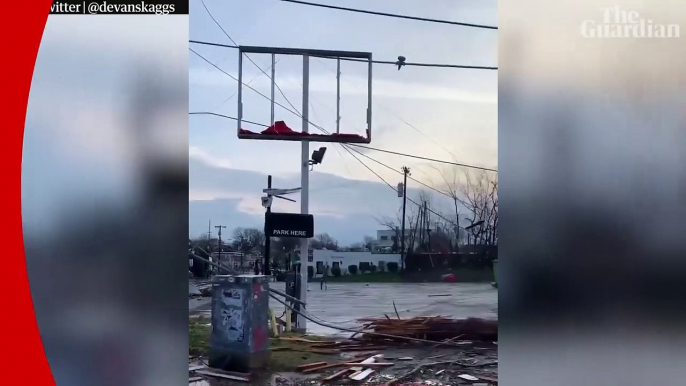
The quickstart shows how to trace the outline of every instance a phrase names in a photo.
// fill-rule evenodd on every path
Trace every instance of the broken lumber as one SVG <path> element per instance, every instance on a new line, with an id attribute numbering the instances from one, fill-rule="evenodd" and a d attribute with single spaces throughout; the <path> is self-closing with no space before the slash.
<path id="1" fill-rule="evenodd" d="M 480 375 L 476 377 L 478 377 L 481 381 L 482 380 L 488 381 L 494 383 L 498 383 L 498 379 L 495 377 L 493 377 Z"/>
<path id="2" fill-rule="evenodd" d="M 363 367 L 386 367 L 393 366 L 393 363 L 384 363 L 370 362 L 366 363 L 348 362 L 341 362 L 329 364 L 326 364 L 326 362 L 317 363 L 317 366 L 312 366 L 302 369 L 298 369 L 304 373 L 310 373 L 333 368 L 340 367 L 350 367 L 354 368 Z"/>
<path id="3" fill-rule="evenodd" d="M 336 379 L 346 374 L 347 373 L 351 372 L 351 369 L 344 369 L 324 378 L 323 377 L 323 381 L 331 381 Z"/>
<path id="4" fill-rule="evenodd" d="M 232 375 L 219 373 L 217 372 L 203 370 L 199 370 L 195 373 L 199 374 L 212 377 L 216 377 L 221 378 L 238 381 L 246 382 L 250 382 L 250 379 L 245 377 L 241 377 Z"/>
<path id="5" fill-rule="evenodd" d="M 327 362 L 323 362 L 319 361 L 321 362 L 314 362 L 306 364 L 301 365 L 296 367 L 296 370 L 299 371 L 303 371 L 311 368 L 318 367 L 323 365 L 327 365 Z"/>
<path id="6" fill-rule="evenodd" d="M 498 333 L 498 327 L 497 320 L 492 320 L 476 318 L 458 319 L 451 319 L 439 316 L 433 317 L 418 317 L 407 319 L 368 318 L 358 320 L 368 326 L 360 334 L 361 340 L 369 343 L 413 341 L 421 340 L 434 342 L 438 345 L 451 346 L 457 346 L 453 341 L 460 338 L 464 340 L 482 342 L 490 342 L 497 341 Z"/>
<path id="7" fill-rule="evenodd" d="M 361 381 L 365 379 L 375 371 L 372 369 L 366 369 L 366 370 L 359 372 L 356 373 L 350 376 L 350 379 L 352 379 L 356 381 Z"/>
<path id="8" fill-rule="evenodd" d="M 289 337 L 279 337 L 275 339 L 285 341 L 294 342 L 305 343 L 318 344 L 327 343 L 327 341 L 325 341 L 319 340 L 321 341 L 306 339 L 307 338 Z"/>

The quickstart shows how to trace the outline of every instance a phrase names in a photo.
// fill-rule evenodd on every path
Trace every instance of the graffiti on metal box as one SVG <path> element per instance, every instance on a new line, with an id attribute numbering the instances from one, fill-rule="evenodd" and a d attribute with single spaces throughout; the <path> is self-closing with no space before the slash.
<path id="1" fill-rule="evenodd" d="M 238 342 L 243 342 L 244 338 L 243 302 L 244 298 L 244 294 L 242 290 L 232 289 L 234 290 L 226 290 L 222 291 L 221 304 L 222 302 L 221 318 L 221 326 L 228 340 Z"/>

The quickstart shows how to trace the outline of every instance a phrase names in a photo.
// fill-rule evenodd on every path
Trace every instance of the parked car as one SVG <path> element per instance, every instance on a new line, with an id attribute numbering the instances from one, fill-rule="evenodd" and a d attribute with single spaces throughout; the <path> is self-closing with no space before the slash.
<path id="1" fill-rule="evenodd" d="M 456 282 L 457 280 L 456 276 L 453 274 L 444 274 L 446 275 L 442 275 L 442 281 L 447 282 Z"/>

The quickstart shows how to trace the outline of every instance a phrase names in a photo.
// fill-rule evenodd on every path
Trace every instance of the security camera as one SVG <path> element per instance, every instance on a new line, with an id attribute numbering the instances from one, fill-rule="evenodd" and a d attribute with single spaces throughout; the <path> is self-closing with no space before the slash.
<path id="1" fill-rule="evenodd" d="M 273 198 L 269 196 L 264 196 L 262 197 L 261 198 L 262 206 L 266 208 L 270 207 L 272 203 L 272 200 Z"/>

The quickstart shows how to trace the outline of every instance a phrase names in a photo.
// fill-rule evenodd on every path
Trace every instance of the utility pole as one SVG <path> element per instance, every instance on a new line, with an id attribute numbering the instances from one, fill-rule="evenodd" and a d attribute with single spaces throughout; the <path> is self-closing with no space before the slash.
<path id="1" fill-rule="evenodd" d="M 429 221 L 429 217 L 427 201 L 424 201 L 424 208 L 422 222 L 422 229 L 423 241 L 426 240 L 426 242 L 430 244 L 430 236 Z M 427 252 L 430 252 L 429 246 L 426 244 L 424 244 Z M 426 238 L 424 238 L 424 234 L 426 234 Z"/>
<path id="2" fill-rule="evenodd" d="M 271 275 L 270 264 L 270 243 L 271 239 L 268 234 L 267 228 L 267 224 L 268 218 L 271 212 L 271 202 L 269 202 L 266 208 L 264 232 L 265 236 L 264 266 L 263 273 L 267 276 Z M 268 174 L 267 188 L 270 189 L 272 188 L 272 176 Z M 271 200 L 272 194 L 267 192 L 268 201 Z"/>
<path id="3" fill-rule="evenodd" d="M 222 225 L 218 225 L 214 227 L 218 229 L 218 253 L 217 262 L 220 263 L 221 263 L 222 246 L 222 238 L 221 233 L 223 228 L 225 228 L 227 227 Z"/>
<path id="4" fill-rule="evenodd" d="M 404 175 L 403 186 L 403 200 L 401 228 L 401 272 L 404 272 L 405 264 L 404 265 L 405 259 L 405 227 L 406 207 L 407 176 L 410 175 L 410 169 L 407 167 L 403 167 L 402 171 Z"/>
<path id="5" fill-rule="evenodd" d="M 211 255 L 212 250 L 211 245 L 212 232 L 211 229 L 211 220 L 208 220 L 208 233 L 207 246 L 207 250 Z"/>
<path id="6" fill-rule="evenodd" d="M 459 218 L 459 213 L 456 213 L 456 222 L 455 229 L 456 239 L 455 252 L 459 254 L 460 231 Z"/>

